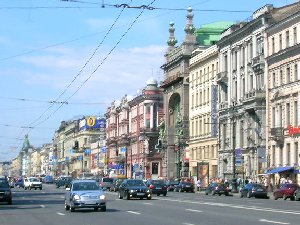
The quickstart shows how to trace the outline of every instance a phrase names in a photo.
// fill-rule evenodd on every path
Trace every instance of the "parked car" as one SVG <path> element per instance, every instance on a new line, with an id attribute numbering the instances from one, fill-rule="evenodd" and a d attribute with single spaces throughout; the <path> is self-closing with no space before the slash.
<path id="1" fill-rule="evenodd" d="M 28 177 L 30 178 L 25 178 L 24 181 L 24 188 L 25 190 L 30 189 L 30 190 L 32 189 L 36 189 L 34 190 L 38 189 L 42 190 L 42 183 L 39 178 L 33 177 Z"/>
<path id="2" fill-rule="evenodd" d="M 168 180 L 166 183 L 167 186 L 167 190 L 170 191 L 174 191 L 175 187 L 179 184 L 179 181 L 173 180 Z"/>
<path id="3" fill-rule="evenodd" d="M 256 197 L 268 198 L 268 194 L 266 189 L 263 185 L 254 183 L 249 183 L 244 186 L 244 187 L 240 189 L 240 197 L 246 197 L 250 198 L 253 197 L 258 198 Z"/>
<path id="4" fill-rule="evenodd" d="M 106 177 L 102 177 L 104 178 L 101 178 L 100 185 L 104 190 L 110 190 L 113 184 L 114 180 L 113 178 Z"/>
<path id="5" fill-rule="evenodd" d="M 206 189 L 205 188 L 205 193 L 206 195 L 210 194 L 214 195 L 216 194 L 221 195 L 223 194 L 227 196 L 229 195 L 230 189 L 223 183 L 210 183 Z"/>
<path id="6" fill-rule="evenodd" d="M 21 178 L 17 179 L 17 181 L 15 183 L 15 187 L 24 188 L 24 179 L 22 178 Z"/>
<path id="7" fill-rule="evenodd" d="M 55 186 L 56 184 L 56 188 L 62 187 L 66 187 L 64 188 L 68 187 L 68 186 L 73 179 L 72 177 L 68 176 L 61 176 L 63 177 L 59 177 L 56 181 Z"/>
<path id="8" fill-rule="evenodd" d="M 277 200 L 279 198 L 283 198 L 285 201 L 288 198 L 290 198 L 290 200 L 294 200 L 294 195 L 295 191 L 300 187 L 296 184 L 291 183 L 287 183 L 285 184 L 281 184 L 280 187 L 273 192 L 274 199 Z"/>
<path id="9" fill-rule="evenodd" d="M 146 198 L 149 200 L 151 200 L 152 196 L 152 192 L 151 191 L 142 180 L 136 179 L 125 179 L 121 184 L 119 187 L 119 191 L 118 195 L 119 199 L 124 199 L 122 198 L 129 200 L 132 198 L 139 198 L 141 199 Z"/>
<path id="10" fill-rule="evenodd" d="M 90 180 L 74 180 L 70 183 L 70 187 L 66 187 L 65 200 L 65 210 L 69 210 L 73 213 L 76 209 L 83 208 L 93 208 L 96 212 L 100 207 L 101 211 L 106 211 L 106 197 L 102 189 L 96 181 L 94 180 L 88 179 Z"/>
<path id="11" fill-rule="evenodd" d="M 178 192 L 182 192 L 187 191 L 185 192 L 190 192 L 194 193 L 195 192 L 195 188 L 193 183 L 189 182 L 179 182 L 179 184 L 175 186 L 175 187 L 174 191 Z"/>
<path id="12" fill-rule="evenodd" d="M 117 192 L 119 189 L 119 187 L 121 184 L 125 179 L 126 178 L 116 178 L 118 179 L 114 180 L 112 185 L 110 189 L 110 191 Z"/>
<path id="13" fill-rule="evenodd" d="M 6 177 L 0 177 L 0 202 L 7 202 L 10 206 L 12 203 L 12 194 L 10 185 Z"/>
<path id="14" fill-rule="evenodd" d="M 294 193 L 294 198 L 296 201 L 300 201 L 300 188 L 298 188 Z"/>
<path id="15" fill-rule="evenodd" d="M 48 184 L 53 184 L 54 183 L 54 179 L 53 176 L 49 175 L 46 175 L 43 179 L 43 183 Z"/>
<path id="16" fill-rule="evenodd" d="M 151 190 L 152 192 L 152 194 L 157 194 L 157 196 L 161 196 L 159 195 L 161 194 L 165 196 L 167 195 L 167 186 L 164 180 L 148 180 L 146 184 Z"/>

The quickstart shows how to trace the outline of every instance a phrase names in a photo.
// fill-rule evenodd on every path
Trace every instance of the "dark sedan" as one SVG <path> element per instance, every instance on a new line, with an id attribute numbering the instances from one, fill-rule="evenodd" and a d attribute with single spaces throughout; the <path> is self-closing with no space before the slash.
<path id="1" fill-rule="evenodd" d="M 57 188 L 62 187 L 66 187 L 64 188 L 68 187 L 68 186 L 71 182 L 71 181 L 75 180 L 71 177 L 60 177 L 56 182 L 56 184 L 55 182 Z"/>
<path id="2" fill-rule="evenodd" d="M 174 191 L 175 187 L 179 184 L 179 181 L 174 180 L 170 180 L 166 182 L 168 192 L 169 191 Z"/>
<path id="3" fill-rule="evenodd" d="M 158 197 L 161 194 L 165 196 L 167 195 L 167 186 L 165 182 L 166 181 L 160 180 L 151 180 L 147 181 L 147 186 L 151 189 L 152 193 L 153 194 L 157 194 Z"/>
<path id="4" fill-rule="evenodd" d="M 125 179 L 119 187 L 119 191 L 118 195 L 119 199 L 124 199 L 122 198 L 129 200 L 132 198 L 139 198 L 141 199 L 146 198 L 149 200 L 151 200 L 152 196 L 152 192 L 151 191 L 142 180 L 134 179 Z"/>
<path id="5" fill-rule="evenodd" d="M 249 183 L 244 186 L 246 187 L 241 188 L 240 191 L 240 197 L 249 197 L 247 198 L 255 197 L 255 198 L 259 197 L 264 198 L 268 198 L 268 194 L 266 189 L 263 185 L 254 183 Z"/>
<path id="6" fill-rule="evenodd" d="M 11 188 L 8 181 L 6 177 L 0 177 L 0 202 L 7 202 L 10 206 L 12 203 L 12 195 Z"/>
<path id="7" fill-rule="evenodd" d="M 116 181 L 115 179 L 110 189 L 110 191 L 117 192 L 119 189 L 119 187 L 124 180 L 126 178 L 118 178 Z"/>
<path id="8" fill-rule="evenodd" d="M 190 182 L 181 182 L 175 187 L 175 191 L 178 192 L 190 192 L 194 193 L 195 191 L 194 184 Z"/>
<path id="9" fill-rule="evenodd" d="M 273 192 L 274 199 L 277 200 L 279 198 L 283 198 L 285 201 L 288 198 L 290 198 L 290 200 L 294 200 L 294 192 L 300 187 L 296 184 L 288 183 L 284 184 L 281 184 L 280 187 Z"/>
<path id="10" fill-rule="evenodd" d="M 209 184 L 205 191 L 206 196 L 207 195 L 209 194 L 216 195 L 216 194 L 220 195 L 224 194 L 224 195 L 228 196 L 230 191 L 227 186 L 223 183 L 212 183 L 210 184 Z"/>

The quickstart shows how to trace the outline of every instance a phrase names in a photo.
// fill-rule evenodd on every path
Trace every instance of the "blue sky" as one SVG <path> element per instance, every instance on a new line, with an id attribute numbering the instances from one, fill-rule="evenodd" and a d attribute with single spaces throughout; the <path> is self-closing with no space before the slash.
<path id="1" fill-rule="evenodd" d="M 76 1 L 44 0 L 0 0 L 0 81 L 0 161 L 9 160 L 17 155 L 22 145 L 24 135 L 28 132 L 30 143 L 37 148 L 44 143 L 50 143 L 55 132 L 58 128 L 61 121 L 78 118 L 82 115 L 103 115 L 110 104 L 113 100 L 118 100 L 126 94 L 137 95 L 137 90 L 143 88 L 150 76 L 158 80 L 163 80 L 163 73 L 159 67 L 165 62 L 163 56 L 167 47 L 169 21 L 175 22 L 175 35 L 179 44 L 183 39 L 186 20 L 186 8 L 190 6 L 194 9 L 194 25 L 198 28 L 205 24 L 220 21 L 242 21 L 251 16 L 251 13 L 266 4 L 272 4 L 277 7 L 293 3 L 297 0 L 279 0 L 275 1 L 255 0 L 247 1 L 233 0 L 156 0 L 151 6 L 159 9 L 149 10 L 134 9 L 115 7 L 116 5 L 127 4 L 131 6 L 149 5 L 154 0 L 80 0 Z M 51 101 L 62 102 L 66 101 L 70 104 L 50 104 Z M 25 127 L 34 127 L 31 130 Z M 104 2 L 105 8 L 101 7 Z"/>

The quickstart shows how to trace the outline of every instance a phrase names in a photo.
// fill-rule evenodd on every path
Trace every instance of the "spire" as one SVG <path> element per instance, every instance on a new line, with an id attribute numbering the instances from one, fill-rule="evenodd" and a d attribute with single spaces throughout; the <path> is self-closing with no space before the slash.
<path id="1" fill-rule="evenodd" d="M 177 41 L 175 38 L 175 34 L 174 33 L 175 29 L 174 26 L 174 22 L 171 21 L 169 24 L 169 34 L 170 34 L 168 42 L 167 40 L 168 47 L 169 45 L 168 49 L 168 53 L 169 52 L 173 50 L 175 45 L 176 45 Z"/>
<path id="2" fill-rule="evenodd" d="M 28 134 L 26 134 L 24 140 L 23 144 L 22 149 L 23 152 L 27 153 L 29 148 L 30 148 L 29 137 L 28 139 Z"/>
<path id="3" fill-rule="evenodd" d="M 195 33 L 195 28 L 193 24 L 193 19 L 194 15 L 190 6 L 187 10 L 187 22 L 185 27 L 184 30 L 186 34 L 184 42 L 187 44 L 196 44 L 196 37 L 194 33 Z"/>

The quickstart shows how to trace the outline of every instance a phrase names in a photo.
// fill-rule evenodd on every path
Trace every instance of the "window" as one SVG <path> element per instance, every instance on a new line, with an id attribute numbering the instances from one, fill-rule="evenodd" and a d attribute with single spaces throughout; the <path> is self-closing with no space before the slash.
<path id="1" fill-rule="evenodd" d="M 283 166 L 283 146 L 280 146 L 279 149 L 279 162 L 280 166 Z"/>
<path id="2" fill-rule="evenodd" d="M 287 144 L 286 148 L 287 146 L 286 154 L 286 164 L 289 165 L 290 165 L 290 155 L 291 151 L 290 147 L 290 143 L 287 143 Z"/>
<path id="3" fill-rule="evenodd" d="M 294 27 L 293 30 L 293 35 L 294 45 L 298 44 L 297 43 L 297 27 Z"/>
<path id="4" fill-rule="evenodd" d="M 294 164 L 298 165 L 298 157 L 299 153 L 298 148 L 298 142 L 295 142 L 294 145 Z"/>
<path id="5" fill-rule="evenodd" d="M 284 71 L 280 70 L 279 75 L 279 82 L 278 86 L 281 86 L 283 83 L 283 72 Z"/>
<path id="6" fill-rule="evenodd" d="M 241 57 L 240 55 L 241 59 L 241 67 L 244 67 L 245 65 L 245 49 L 244 46 L 241 50 Z"/>
<path id="7" fill-rule="evenodd" d="M 275 162 L 276 157 L 275 152 L 275 145 L 273 145 L 272 148 L 272 165 L 275 166 L 276 164 L 276 160 Z"/>
<path id="8" fill-rule="evenodd" d="M 297 81 L 298 79 L 298 68 L 297 63 L 295 63 L 294 68 L 294 81 Z"/>
<path id="9" fill-rule="evenodd" d="M 279 37 L 279 51 L 282 50 L 282 34 L 280 34 Z"/>
<path id="10" fill-rule="evenodd" d="M 253 74 L 251 73 L 249 77 L 249 89 L 252 90 L 253 88 Z"/>
<path id="11" fill-rule="evenodd" d="M 295 127 L 298 126 L 298 102 L 296 101 L 294 101 L 294 125 Z"/>
<path id="12" fill-rule="evenodd" d="M 286 48 L 290 47 L 289 36 L 289 31 L 286 31 Z"/>
<path id="13" fill-rule="evenodd" d="M 290 104 L 288 103 L 286 103 L 286 126 L 290 125 Z"/>
<path id="14" fill-rule="evenodd" d="M 215 70 L 214 65 L 213 63 L 212 66 L 212 72 L 211 77 L 213 80 Z"/>
<path id="15" fill-rule="evenodd" d="M 242 96 L 246 95 L 245 94 L 245 90 L 246 92 L 245 88 L 246 88 L 245 82 L 245 78 L 243 76 L 242 81 L 242 88 L 241 86 L 242 90 Z"/>
<path id="16" fill-rule="evenodd" d="M 194 107 L 194 95 L 192 95 L 192 110 Z"/>
<path id="17" fill-rule="evenodd" d="M 244 121 L 241 120 L 240 123 L 240 147 L 242 148 L 244 145 Z"/>
<path id="18" fill-rule="evenodd" d="M 227 72 L 228 70 L 228 57 L 226 54 L 224 57 L 224 71 Z"/>
<path id="19" fill-rule="evenodd" d="M 290 72 L 290 67 L 287 67 L 286 70 L 286 83 L 290 83 L 290 75 L 291 77 Z"/>
<path id="20" fill-rule="evenodd" d="M 274 71 L 272 76 L 273 80 L 273 88 L 277 87 L 276 86 L 276 75 Z"/>
<path id="21" fill-rule="evenodd" d="M 276 53 L 275 52 L 275 40 L 273 36 L 272 38 L 271 43 L 272 47 L 271 45 L 272 50 L 272 54 Z"/>
<path id="22" fill-rule="evenodd" d="M 279 107 L 279 127 L 282 127 L 282 115 L 283 109 L 281 108 L 283 108 L 281 104 Z"/>

